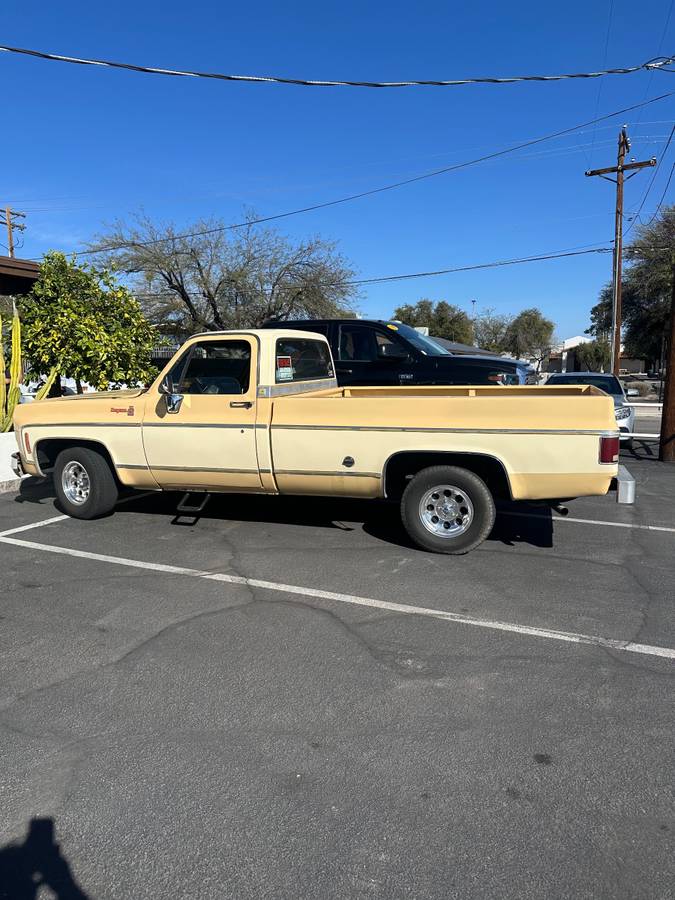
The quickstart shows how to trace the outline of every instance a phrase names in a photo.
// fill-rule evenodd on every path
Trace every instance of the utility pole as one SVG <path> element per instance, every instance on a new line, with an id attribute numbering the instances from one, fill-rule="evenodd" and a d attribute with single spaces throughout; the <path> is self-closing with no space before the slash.
<path id="1" fill-rule="evenodd" d="M 613 292 L 611 347 L 611 370 L 615 375 L 619 375 L 621 350 L 621 334 L 622 314 L 621 310 L 622 288 L 622 257 L 624 180 L 624 172 L 655 166 L 657 161 L 655 157 L 645 161 L 625 163 L 625 157 L 630 148 L 630 140 L 624 125 L 619 134 L 617 160 L 616 166 L 586 171 L 586 177 L 599 176 L 616 184 L 615 227 L 612 280 Z M 607 176 L 615 173 L 616 179 Z M 636 172 L 627 177 L 632 177 Z"/>
<path id="2" fill-rule="evenodd" d="M 5 218 L 0 223 L 5 225 L 7 229 L 8 254 L 10 258 L 14 258 L 14 242 L 13 233 L 14 229 L 24 231 L 26 227 L 25 224 L 20 224 L 12 221 L 13 217 L 16 218 L 20 217 L 25 218 L 25 213 L 12 210 L 8 205 L 4 211 Z"/>
<path id="3" fill-rule="evenodd" d="M 672 281 L 671 304 L 669 327 L 666 336 L 666 367 L 660 438 L 659 459 L 666 462 L 675 462 L 675 252 L 671 258 L 671 275 Z"/>

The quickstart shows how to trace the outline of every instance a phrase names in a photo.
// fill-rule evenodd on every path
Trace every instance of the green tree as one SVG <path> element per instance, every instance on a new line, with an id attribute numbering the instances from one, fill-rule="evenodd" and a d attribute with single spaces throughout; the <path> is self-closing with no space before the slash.
<path id="1" fill-rule="evenodd" d="M 62 253 L 50 252 L 40 266 L 40 276 L 29 294 L 19 300 L 23 331 L 23 346 L 30 368 L 38 372 L 46 372 L 56 366 L 61 375 L 74 378 L 79 384 L 84 380 L 101 390 L 111 382 L 126 382 L 131 384 L 150 381 L 155 374 L 150 362 L 151 351 L 157 340 L 157 335 L 142 313 L 138 303 L 126 288 L 117 284 L 109 272 L 68 260 Z"/>
<path id="2" fill-rule="evenodd" d="M 137 295 L 144 311 L 163 333 L 184 336 L 200 331 L 259 326 L 272 317 L 283 319 L 346 316 L 354 313 L 354 272 L 333 243 L 319 237 L 293 242 L 275 230 L 252 226 L 230 231 L 221 220 L 204 220 L 183 228 L 155 223 L 145 215 L 138 215 L 131 224 L 117 222 L 90 246 L 109 267 L 133 277 Z"/>
<path id="3" fill-rule="evenodd" d="M 663 209 L 653 221 L 644 226 L 638 226 L 636 237 L 624 250 L 625 264 L 622 281 L 622 335 L 626 355 L 645 359 L 655 365 L 660 361 L 668 322 L 672 289 L 672 260 L 675 253 L 675 205 Z M 600 339 L 609 339 L 612 319 L 612 285 L 606 285 L 601 291 L 599 301 L 591 311 L 591 325 L 586 332 Z"/>
<path id="4" fill-rule="evenodd" d="M 506 335 L 514 316 L 506 314 L 499 314 L 493 308 L 488 308 L 475 318 L 473 323 L 475 343 L 478 347 L 498 353 L 506 352 Z"/>
<path id="5" fill-rule="evenodd" d="M 473 329 L 471 321 L 468 315 L 458 307 L 443 301 L 434 302 L 427 299 L 421 299 L 415 305 L 407 304 L 399 307 L 394 310 L 393 318 L 415 327 L 424 326 L 428 327 L 430 335 L 444 338 L 452 341 L 469 344 L 473 344 Z"/>
<path id="6" fill-rule="evenodd" d="M 538 369 L 541 364 L 550 354 L 552 346 L 554 323 L 543 316 L 538 308 L 530 308 L 524 310 L 514 317 L 507 328 L 504 342 L 505 350 L 517 358 L 530 358 L 536 361 Z"/>
<path id="7" fill-rule="evenodd" d="M 610 359 L 610 345 L 609 341 L 601 339 L 594 340 L 577 346 L 574 351 L 578 361 L 582 368 L 589 371 L 601 371 L 609 369 Z"/>

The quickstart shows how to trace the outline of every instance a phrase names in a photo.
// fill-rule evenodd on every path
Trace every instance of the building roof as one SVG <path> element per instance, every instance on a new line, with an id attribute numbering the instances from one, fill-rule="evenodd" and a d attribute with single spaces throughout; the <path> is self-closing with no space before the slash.
<path id="1" fill-rule="evenodd" d="M 0 256 L 0 295 L 24 294 L 29 292 L 39 276 L 39 264 L 33 261 L 23 260 L 4 256 Z"/>

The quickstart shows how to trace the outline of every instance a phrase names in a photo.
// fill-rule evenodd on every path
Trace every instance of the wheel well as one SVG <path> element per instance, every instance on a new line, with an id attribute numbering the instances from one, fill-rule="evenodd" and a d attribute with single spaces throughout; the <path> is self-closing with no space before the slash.
<path id="1" fill-rule="evenodd" d="M 391 456 L 385 464 L 383 480 L 385 498 L 399 501 L 409 480 L 422 469 L 437 465 L 449 465 L 461 467 L 473 472 L 483 480 L 495 498 L 504 499 L 511 499 L 510 483 L 503 463 L 495 457 L 483 454 L 439 451 L 404 451 Z"/>
<path id="2" fill-rule="evenodd" d="M 106 459 L 116 478 L 116 470 L 108 450 L 105 445 L 97 441 L 67 438 L 46 438 L 41 440 L 35 445 L 34 452 L 40 469 L 44 474 L 53 468 L 57 457 L 62 450 L 77 447 L 89 448 L 98 452 Z"/>

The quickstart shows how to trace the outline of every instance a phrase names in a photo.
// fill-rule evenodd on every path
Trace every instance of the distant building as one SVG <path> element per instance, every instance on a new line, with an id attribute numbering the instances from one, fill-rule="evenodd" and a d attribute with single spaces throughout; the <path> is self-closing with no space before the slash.
<path id="1" fill-rule="evenodd" d="M 578 335 L 563 340 L 552 352 L 548 360 L 544 361 L 543 371 L 550 373 L 559 372 L 570 372 L 586 370 L 586 366 L 582 365 L 578 358 L 577 350 L 581 345 L 592 342 L 593 339 L 587 336 Z M 646 372 L 646 360 L 621 356 L 620 371 L 629 374 L 641 374 Z"/>

